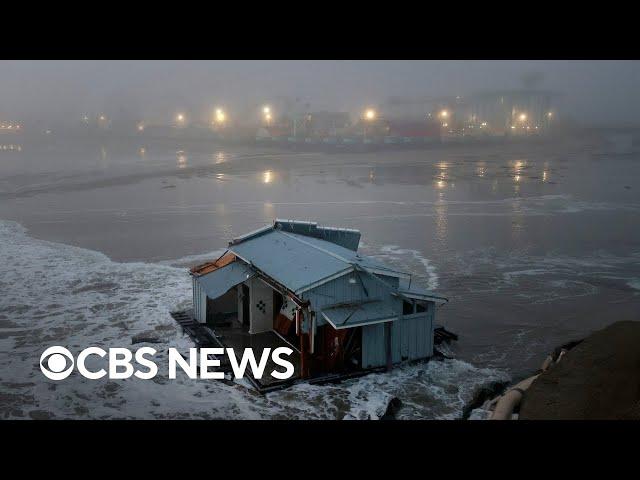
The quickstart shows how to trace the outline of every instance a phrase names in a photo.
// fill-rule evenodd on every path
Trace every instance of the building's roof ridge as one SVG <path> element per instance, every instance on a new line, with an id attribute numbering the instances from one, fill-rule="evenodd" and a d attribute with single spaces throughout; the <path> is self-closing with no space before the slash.
<path id="1" fill-rule="evenodd" d="M 235 237 L 229 242 L 229 246 L 238 244 L 256 237 L 266 233 L 272 230 L 275 230 L 274 225 L 265 225 L 265 226 L 249 232 L 245 234 Z"/>
<path id="2" fill-rule="evenodd" d="M 274 226 L 279 223 L 285 223 L 311 226 L 321 230 L 340 231 L 354 233 L 362 233 L 358 230 L 354 229 L 342 227 L 326 226 L 321 225 L 317 222 L 301 220 L 291 219 L 276 218 L 274 221 Z"/>
<path id="3" fill-rule="evenodd" d="M 353 261 L 343 257 L 336 253 L 327 250 L 310 242 L 309 242 L 297 237 L 299 236 L 304 237 L 304 235 L 290 232 L 284 232 L 280 230 L 273 230 L 276 232 L 280 233 L 305 245 L 313 248 L 323 253 L 331 256 L 343 262 L 349 266 L 357 267 L 364 270 L 370 274 L 369 269 L 361 265 L 359 261 Z M 383 264 L 376 265 L 376 270 L 382 270 L 388 272 L 390 276 L 401 274 L 408 275 L 404 272 L 401 272 Z M 362 256 L 358 253 L 354 252 L 355 256 L 357 260 L 370 259 L 372 260 L 372 257 Z M 316 241 L 323 241 L 333 245 L 333 243 L 316 237 L 308 237 L 313 239 Z"/>
<path id="4" fill-rule="evenodd" d="M 313 238 L 321 239 L 346 248 L 354 252 L 357 252 L 361 236 L 361 232 L 359 230 L 340 227 L 324 226 L 312 221 L 276 218 L 274 221 L 274 229 Z"/>
<path id="5" fill-rule="evenodd" d="M 373 276 L 380 275 L 382 279 L 388 277 L 408 278 L 410 274 L 380 262 L 372 256 L 360 255 L 357 250 L 328 238 L 322 238 L 312 222 L 306 222 L 313 230 L 310 235 L 304 235 L 304 226 L 300 227 L 301 233 L 292 228 L 264 227 L 237 238 L 229 243 L 229 250 L 242 260 L 257 267 L 266 274 L 294 292 L 301 293 L 353 271 L 365 271 Z"/>
<path id="6" fill-rule="evenodd" d="M 349 265 L 353 265 L 354 263 L 336 253 L 324 249 L 317 245 L 315 245 L 300 238 L 295 237 L 294 235 L 305 236 L 301 234 L 296 234 L 288 232 L 284 232 L 280 230 L 274 230 L 277 232 L 288 237 L 297 241 L 313 248 L 321 252 L 329 255 Z M 328 243 L 332 243 L 325 240 L 315 238 L 316 240 L 324 241 Z M 360 255 L 356 254 L 358 257 Z M 309 237 L 314 238 L 316 237 Z"/>

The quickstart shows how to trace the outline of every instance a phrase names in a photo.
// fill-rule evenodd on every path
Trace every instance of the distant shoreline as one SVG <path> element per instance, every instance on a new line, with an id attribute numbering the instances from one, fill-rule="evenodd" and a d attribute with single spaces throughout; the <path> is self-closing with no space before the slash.
<path id="1" fill-rule="evenodd" d="M 102 135 L 80 135 L 72 133 L 61 133 L 48 136 L 29 134 L 0 134 L 0 145 L 4 144 L 11 145 L 54 146 L 71 142 L 78 145 L 95 145 L 131 143 L 142 145 L 165 145 L 174 147 L 203 146 L 222 148 L 238 147 L 264 150 L 270 152 L 324 153 L 329 154 L 342 153 L 353 154 L 379 152 L 453 150 L 460 148 L 542 145 L 551 145 L 567 141 L 567 137 L 550 136 L 528 137 L 503 137 L 439 139 L 435 138 L 423 139 L 419 137 L 389 140 L 379 139 L 365 143 L 360 139 L 338 138 L 332 143 L 325 142 L 321 139 L 299 138 L 294 141 L 286 138 L 257 140 L 253 139 L 223 139 L 212 137 L 184 136 L 156 136 L 108 134 Z"/>

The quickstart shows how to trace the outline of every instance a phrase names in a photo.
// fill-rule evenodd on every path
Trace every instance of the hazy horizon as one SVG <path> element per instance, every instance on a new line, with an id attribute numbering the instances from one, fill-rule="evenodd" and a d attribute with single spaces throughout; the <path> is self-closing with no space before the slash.
<path id="1" fill-rule="evenodd" d="M 383 104 L 389 97 L 398 96 L 410 98 L 465 95 L 484 90 L 516 89 L 525 87 L 523 76 L 535 74 L 534 87 L 559 93 L 559 110 L 563 116 L 585 125 L 640 125 L 640 99 L 635 90 L 640 80 L 640 62 L 634 61 L 267 61 L 65 61 L 47 60 L 43 61 L 0 61 L 0 119 L 26 122 L 75 122 L 82 115 L 113 114 L 124 111 L 140 118 L 169 119 L 176 111 L 185 111 L 195 119 L 205 118 L 215 106 L 223 106 L 232 112 L 241 112 L 282 96 L 301 99 L 315 110 L 325 109 L 356 112 L 367 106 Z"/>

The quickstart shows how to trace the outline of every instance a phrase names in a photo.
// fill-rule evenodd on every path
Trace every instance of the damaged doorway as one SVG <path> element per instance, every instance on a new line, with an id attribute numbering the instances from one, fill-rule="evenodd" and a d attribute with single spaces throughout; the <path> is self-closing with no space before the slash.
<path id="1" fill-rule="evenodd" d="M 283 295 L 275 290 L 273 290 L 273 330 L 276 332 L 295 349 L 298 350 L 299 344 L 299 339 L 296 333 L 295 322 L 286 317 L 282 312 L 283 304 L 286 307 L 285 299 Z"/>

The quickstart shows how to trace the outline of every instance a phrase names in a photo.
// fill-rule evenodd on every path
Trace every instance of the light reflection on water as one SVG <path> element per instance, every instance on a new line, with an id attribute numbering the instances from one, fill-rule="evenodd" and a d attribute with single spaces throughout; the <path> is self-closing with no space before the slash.
<path id="1" fill-rule="evenodd" d="M 447 246 L 447 204 L 444 200 L 444 193 L 440 193 L 435 207 L 436 215 L 436 236 L 443 248 Z"/>
<path id="2" fill-rule="evenodd" d="M 0 144 L 0 150 L 12 152 L 12 151 L 21 152 L 22 150 L 22 145 L 18 144 Z"/>
<path id="3" fill-rule="evenodd" d="M 264 205 L 264 214 L 265 218 L 267 218 L 273 220 L 276 218 L 274 205 L 273 204 L 269 202 L 265 202 Z"/>
<path id="4" fill-rule="evenodd" d="M 184 151 L 179 151 L 176 153 L 177 159 L 177 164 L 178 168 L 183 169 L 187 166 L 188 157 Z"/>

